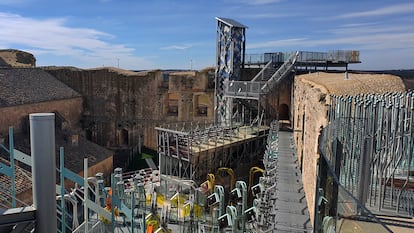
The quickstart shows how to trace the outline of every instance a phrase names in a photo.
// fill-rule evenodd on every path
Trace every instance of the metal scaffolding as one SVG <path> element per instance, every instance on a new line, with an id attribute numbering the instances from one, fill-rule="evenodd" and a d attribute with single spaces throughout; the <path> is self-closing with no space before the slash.
<path id="1" fill-rule="evenodd" d="M 180 178 L 193 180 L 198 182 L 203 181 L 208 173 L 214 173 L 220 167 L 236 167 L 240 161 L 245 162 L 253 161 L 260 157 L 260 150 L 262 142 L 266 136 L 268 127 L 259 125 L 227 127 L 223 127 L 214 125 L 186 124 L 179 125 L 172 128 L 168 126 L 162 127 L 156 127 L 158 134 L 158 145 L 159 165 L 161 174 Z"/>
<path id="2" fill-rule="evenodd" d="M 30 232 L 34 229 L 38 231 L 47 228 L 46 231 L 61 232 L 114 232 L 118 231 L 145 232 L 146 223 L 145 219 L 146 213 L 151 213 L 151 208 L 146 202 L 145 186 L 151 186 L 153 182 L 157 182 L 160 177 L 145 177 L 145 170 L 137 171 L 133 173 L 122 173 L 122 168 L 116 168 L 111 176 L 111 187 L 104 187 L 104 178 L 102 173 L 98 173 L 93 177 L 88 177 L 88 170 L 87 159 L 85 159 L 84 178 L 64 167 L 64 150 L 60 147 L 60 164 L 58 168 L 48 165 L 53 172 L 59 174 L 59 185 L 52 181 L 42 185 L 38 184 L 47 180 L 45 175 L 32 176 L 26 173 L 24 184 L 19 180 L 20 186 L 25 185 L 33 189 L 38 189 L 41 194 L 41 198 L 47 197 L 45 190 L 49 190 L 47 201 L 53 204 L 43 204 L 37 199 L 37 205 L 32 207 L 16 198 L 16 192 L 11 191 L 9 187 L 0 186 L 0 193 L 8 195 L 2 195 L 2 207 L 7 209 L 0 214 L 0 229 L 12 232 Z M 9 134 L 9 149 L 0 143 L 0 147 L 8 152 L 12 152 L 7 164 L 12 164 L 16 162 L 26 165 L 33 171 L 33 167 L 42 163 L 46 160 L 25 154 L 13 147 L 13 131 L 10 127 Z M 5 168 L 6 164 L 0 163 L 2 174 L 6 175 L 3 180 L 9 182 L 16 179 L 17 166 L 12 169 Z M 65 181 L 70 181 L 75 184 L 73 189 L 69 192 L 65 187 Z M 34 135 L 36 139 L 55 141 L 48 137 L 44 137 L 45 133 Z M 44 210 L 55 215 L 45 217 L 38 214 Z M 35 140 L 31 140 L 40 147 L 51 142 L 39 143 Z M 12 182 L 16 191 L 20 188 L 15 186 L 16 182 Z M 54 151 L 54 146 L 49 149 Z M 32 129 L 31 133 L 37 131 Z M 121 211 L 122 216 L 118 215 Z"/>
<path id="3" fill-rule="evenodd" d="M 335 166 L 340 172 L 339 179 L 342 185 L 370 210 L 380 213 L 414 216 L 414 91 L 404 93 L 388 93 L 380 95 L 366 94 L 355 96 L 331 96 L 331 107 L 329 111 L 329 124 L 324 133 L 321 150 Z M 343 150 L 337 153 L 332 148 L 332 141 L 337 139 Z"/>

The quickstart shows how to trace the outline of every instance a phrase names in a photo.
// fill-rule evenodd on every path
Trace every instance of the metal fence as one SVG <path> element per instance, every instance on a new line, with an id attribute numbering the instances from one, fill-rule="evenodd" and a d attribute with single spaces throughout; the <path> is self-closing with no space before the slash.
<path id="1" fill-rule="evenodd" d="M 360 63 L 360 52 L 353 50 L 333 50 L 326 52 L 320 52 L 300 51 L 299 53 L 298 62 L 324 62 L 328 61 L 333 62 Z M 270 60 L 274 63 L 283 63 L 296 52 L 273 52 L 275 53 L 253 54 L 245 54 L 245 64 L 249 65 L 264 64 L 268 63 Z"/>
<path id="2" fill-rule="evenodd" d="M 341 147 L 334 141 L 332 150 L 319 151 L 322 153 L 321 154 L 318 166 L 317 186 L 315 191 L 314 222 L 314 232 L 355 232 L 372 232 L 373 228 L 378 233 L 393 232 L 382 222 L 368 209 L 358 200 L 343 186 L 339 180 L 337 167 L 334 166 L 335 162 L 331 161 L 325 156 L 325 152 L 327 155 Z M 327 144 L 322 144 L 323 148 Z"/>
<path id="3" fill-rule="evenodd" d="M 380 213 L 391 213 L 414 216 L 414 92 L 405 93 L 388 93 L 380 95 L 365 94 L 351 97 L 331 96 L 331 107 L 329 113 L 329 124 L 324 132 L 321 150 L 326 156 L 340 171 L 339 180 L 345 188 L 370 210 Z M 333 153 L 332 141 L 337 139 L 343 149 L 339 153 Z"/>

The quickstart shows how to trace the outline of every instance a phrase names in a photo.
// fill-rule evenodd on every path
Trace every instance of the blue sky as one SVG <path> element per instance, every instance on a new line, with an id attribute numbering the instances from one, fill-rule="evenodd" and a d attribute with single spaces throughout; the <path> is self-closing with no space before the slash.
<path id="1" fill-rule="evenodd" d="M 247 26 L 246 35 L 246 54 L 270 52 L 303 50 L 302 51 L 360 50 L 361 64 L 349 66 L 353 69 L 414 69 L 414 2 L 410 0 L 405 1 L 385 0 L 350 0 L 344 1 L 332 0 L 195 0 L 51 0 L 0 0 L 0 49 L 12 48 L 24 50 L 33 53 L 37 59 L 37 66 L 53 65 L 86 68 L 109 66 L 138 70 L 145 69 L 199 69 L 215 65 L 216 17 L 232 18 Z"/>

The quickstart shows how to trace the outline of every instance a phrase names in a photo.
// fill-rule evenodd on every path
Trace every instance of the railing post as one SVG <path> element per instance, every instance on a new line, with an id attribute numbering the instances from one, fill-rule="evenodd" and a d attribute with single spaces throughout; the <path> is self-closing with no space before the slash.
<path id="1" fill-rule="evenodd" d="M 11 177 L 11 188 L 12 204 L 12 208 L 16 208 L 16 191 L 15 172 L 14 153 L 14 147 L 13 132 L 13 128 L 11 127 L 9 127 L 9 147 L 10 163 L 10 167 L 12 172 Z"/>
<path id="2" fill-rule="evenodd" d="M 35 233 L 52 232 L 57 232 L 57 226 L 56 195 L 56 190 L 55 186 L 56 182 L 55 145 L 55 117 L 54 113 L 36 113 L 29 115 L 30 121 L 30 133 L 31 149 L 32 163 L 33 185 L 33 204 L 36 211 Z"/>
<path id="3" fill-rule="evenodd" d="M 59 154 L 60 158 L 59 163 L 60 161 L 60 175 L 61 193 L 61 222 L 62 226 L 61 229 L 61 233 L 66 233 L 66 210 L 65 206 L 66 202 L 65 197 L 65 184 L 64 180 L 65 180 L 63 169 L 64 171 L 64 148 L 62 147 L 60 147 Z"/>
<path id="4" fill-rule="evenodd" d="M 87 233 L 89 232 L 89 211 L 88 206 L 86 203 L 86 201 L 89 197 L 89 192 L 88 173 L 88 159 L 86 158 L 84 158 L 84 198 L 84 232 Z"/>

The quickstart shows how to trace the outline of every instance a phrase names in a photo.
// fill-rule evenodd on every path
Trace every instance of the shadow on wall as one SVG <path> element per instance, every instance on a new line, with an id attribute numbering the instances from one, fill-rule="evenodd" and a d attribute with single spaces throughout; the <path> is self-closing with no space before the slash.
<path id="1" fill-rule="evenodd" d="M 279 107 L 279 120 L 289 120 L 289 106 L 286 104 L 281 104 Z"/>

